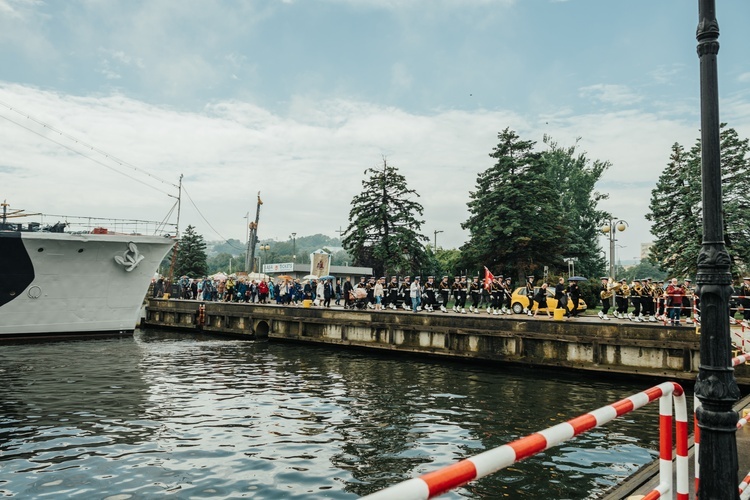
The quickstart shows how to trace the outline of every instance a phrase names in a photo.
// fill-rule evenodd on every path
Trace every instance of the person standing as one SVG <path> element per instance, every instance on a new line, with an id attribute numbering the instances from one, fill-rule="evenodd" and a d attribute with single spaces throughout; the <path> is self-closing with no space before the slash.
<path id="1" fill-rule="evenodd" d="M 337 278 L 335 284 L 335 305 L 340 305 L 340 304 L 342 293 L 341 281 L 340 278 Z"/>
<path id="2" fill-rule="evenodd" d="M 343 286 L 344 304 L 345 310 L 351 306 L 351 295 L 353 288 L 351 281 L 351 277 L 347 277 Z"/>
<path id="3" fill-rule="evenodd" d="M 410 276 L 405 276 L 403 281 L 400 286 L 399 290 L 399 294 L 402 299 L 402 306 L 404 310 L 409 310 L 412 306 L 412 302 L 410 294 L 411 287 Z"/>
<path id="4" fill-rule="evenodd" d="M 581 294 L 580 289 L 576 281 L 569 281 L 568 288 L 567 286 L 566 292 L 573 306 L 569 309 L 568 317 L 577 317 L 580 295 Z"/>
<path id="5" fill-rule="evenodd" d="M 527 276 L 527 281 L 525 285 L 525 293 L 528 300 L 528 308 L 526 308 L 524 312 L 526 312 L 529 316 L 533 315 L 531 309 L 533 308 L 535 291 L 534 290 L 534 275 L 530 276 Z"/>
<path id="6" fill-rule="evenodd" d="M 502 298 L 503 296 L 503 304 L 501 312 L 509 315 L 513 313 L 512 308 L 512 279 L 509 277 L 507 277 L 504 284 Z"/>
<path id="7" fill-rule="evenodd" d="M 602 308 L 598 314 L 599 318 L 603 320 L 609 320 L 608 312 L 611 306 L 611 298 L 613 294 L 610 289 L 609 282 L 609 278 L 605 276 L 606 277 L 601 277 L 600 297 L 602 304 Z"/>
<path id="8" fill-rule="evenodd" d="M 333 285 L 331 279 L 326 279 L 323 285 L 323 306 L 329 309 L 332 297 L 334 296 L 334 290 Z"/>
<path id="9" fill-rule="evenodd" d="M 545 309 L 548 317 L 551 317 L 551 314 L 548 308 L 547 303 L 547 294 L 548 284 L 544 282 L 539 289 L 534 297 L 534 299 L 537 305 L 536 309 L 533 314 L 533 317 L 536 317 L 540 309 Z"/>
<path id="10" fill-rule="evenodd" d="M 316 283 L 315 290 L 315 296 L 314 301 L 315 305 L 319 305 L 322 306 L 324 302 L 325 296 L 325 289 L 324 280 L 320 280 Z"/>
<path id="11" fill-rule="evenodd" d="M 454 303 L 453 308 L 453 312 L 460 312 L 459 306 L 460 304 L 460 293 L 461 287 L 460 280 L 460 276 L 455 276 L 453 284 L 451 286 L 451 290 Z"/>
<path id="12" fill-rule="evenodd" d="M 414 281 L 410 286 L 410 292 L 411 306 L 414 313 L 417 313 L 420 308 L 420 304 L 421 300 L 422 292 L 419 276 L 415 276 Z"/>
<path id="13" fill-rule="evenodd" d="M 379 278 L 376 282 L 373 288 L 373 295 L 375 302 L 374 308 L 377 310 L 382 310 L 382 305 L 384 294 L 384 289 L 383 284 L 386 278 Z"/>
<path id="14" fill-rule="evenodd" d="M 558 283 L 555 287 L 554 297 L 557 301 L 556 309 L 562 309 L 567 313 L 567 297 L 565 293 L 565 282 L 563 277 L 559 277 Z"/>
<path id="15" fill-rule="evenodd" d="M 672 326 L 680 326 L 680 318 L 682 306 L 682 300 L 684 296 L 684 289 L 678 282 L 677 278 L 672 278 L 670 285 L 666 288 L 666 293 L 669 306 L 669 316 Z"/>

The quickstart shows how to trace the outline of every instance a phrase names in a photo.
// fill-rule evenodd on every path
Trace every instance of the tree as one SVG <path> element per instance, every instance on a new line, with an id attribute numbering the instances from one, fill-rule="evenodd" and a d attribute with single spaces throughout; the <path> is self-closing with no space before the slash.
<path id="1" fill-rule="evenodd" d="M 525 281 L 524 275 L 535 271 L 549 262 L 561 262 L 568 229 L 559 207 L 559 195 L 547 174 L 546 167 L 541 154 L 532 150 L 535 143 L 531 141 L 521 141 L 516 133 L 508 128 L 498 134 L 499 143 L 489 156 L 497 160 L 494 166 L 478 174 L 476 191 L 470 192 L 471 200 L 468 204 L 470 218 L 461 226 L 470 231 L 470 240 L 461 247 L 467 267 L 480 269 L 485 265 L 494 272 L 504 271 L 507 276 L 515 273 L 521 283 Z"/>
<path id="2" fill-rule="evenodd" d="M 697 259 L 702 243 L 701 164 L 701 144 L 699 139 L 687 153 L 682 145 L 674 143 L 669 161 L 652 192 L 649 213 L 645 216 L 653 223 L 651 231 L 655 238 L 651 251 L 651 257 L 661 268 L 675 276 L 693 276 L 697 271 Z M 750 204 L 746 194 L 750 191 L 750 147 L 748 139 L 739 139 L 737 131 L 722 124 L 720 138 L 725 244 L 732 260 L 732 273 L 736 276 L 746 272 L 750 258 L 750 248 L 745 244 L 750 236 L 750 220 L 746 217 Z"/>
<path id="3" fill-rule="evenodd" d="M 586 154 L 577 152 L 578 141 L 572 146 L 566 148 L 560 146 L 545 134 L 543 141 L 550 149 L 541 155 L 546 167 L 546 175 L 556 188 L 558 206 L 569 229 L 563 236 L 564 257 L 577 258 L 576 267 L 577 273 L 586 276 L 601 276 L 607 264 L 601 253 L 598 241 L 600 226 L 610 215 L 598 208 L 599 201 L 607 199 L 608 195 L 595 191 L 595 186 L 605 171 L 612 165 L 608 162 L 598 160 L 590 161 Z"/>
<path id="4" fill-rule="evenodd" d="M 375 274 L 379 276 L 390 274 L 410 274 L 422 268 L 425 258 L 423 243 L 428 238 L 419 232 L 424 221 L 419 219 L 423 213 L 423 207 L 411 198 L 420 196 L 413 190 L 408 189 L 405 177 L 383 157 L 382 167 L 366 169 L 364 174 L 371 176 L 366 180 L 362 181 L 363 191 L 353 198 L 349 218 L 349 224 L 344 234 L 342 244 L 353 258 L 355 265 L 372 267 Z"/>
<path id="5" fill-rule="evenodd" d="M 207 266 L 206 245 L 202 235 L 196 234 L 194 226 L 188 225 L 178 243 L 178 251 L 175 266 L 175 276 L 178 277 L 185 275 L 192 277 L 199 277 L 207 274 Z"/>

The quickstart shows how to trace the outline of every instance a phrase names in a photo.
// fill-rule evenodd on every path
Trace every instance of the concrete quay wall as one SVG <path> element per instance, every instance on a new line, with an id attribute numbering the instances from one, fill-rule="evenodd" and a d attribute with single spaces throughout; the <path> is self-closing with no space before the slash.
<path id="1" fill-rule="evenodd" d="M 370 349 L 540 367 L 551 367 L 678 380 L 694 380 L 698 372 L 700 337 L 693 328 L 615 321 L 604 323 L 595 318 L 563 321 L 541 320 L 519 315 L 508 316 L 470 315 L 384 311 L 307 308 L 267 305 L 150 299 L 143 325 L 162 328 L 175 328 L 185 331 L 199 331 L 257 340 L 292 341 Z M 735 371 L 739 385 L 750 385 L 750 368 L 742 366 Z M 201 319 L 200 304 L 205 304 L 205 311 Z"/>

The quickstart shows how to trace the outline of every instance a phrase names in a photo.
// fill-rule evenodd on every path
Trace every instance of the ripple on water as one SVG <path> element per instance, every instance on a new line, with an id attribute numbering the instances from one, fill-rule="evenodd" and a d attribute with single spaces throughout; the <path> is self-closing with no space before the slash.
<path id="1" fill-rule="evenodd" d="M 644 389 L 644 385 L 609 384 L 544 373 L 501 371 L 467 365 L 382 357 L 302 346 L 230 341 L 151 330 L 125 339 L 7 346 L 0 355 L 0 468 L 0 494 L 21 497 L 94 497 L 120 500 L 169 494 L 176 497 L 355 498 L 561 422 Z M 654 407 L 615 426 L 601 428 L 452 493 L 445 498 L 584 498 L 591 492 L 604 490 L 656 456 L 658 412 Z"/>

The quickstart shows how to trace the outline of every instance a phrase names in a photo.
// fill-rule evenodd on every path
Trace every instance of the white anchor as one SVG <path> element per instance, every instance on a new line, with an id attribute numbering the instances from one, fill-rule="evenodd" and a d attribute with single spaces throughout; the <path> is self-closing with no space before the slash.
<path id="1" fill-rule="evenodd" d="M 119 264 L 125 267 L 125 272 L 130 272 L 145 258 L 139 252 L 137 246 L 134 242 L 129 242 L 127 246 L 128 246 L 128 250 L 125 251 L 122 256 L 118 255 L 114 256 L 114 260 Z"/>

